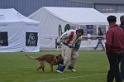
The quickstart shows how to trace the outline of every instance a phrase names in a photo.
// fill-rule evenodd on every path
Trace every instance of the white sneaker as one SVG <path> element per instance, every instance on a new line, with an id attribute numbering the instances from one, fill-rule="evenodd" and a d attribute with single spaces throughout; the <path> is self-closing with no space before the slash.
<path id="1" fill-rule="evenodd" d="M 62 71 L 58 70 L 56 70 L 58 74 L 59 73 L 64 73 Z"/>
<path id="2" fill-rule="evenodd" d="M 73 71 L 71 72 L 75 72 L 77 71 L 73 68 L 69 68 L 69 67 L 66 69 Z"/>
<path id="3" fill-rule="evenodd" d="M 72 72 L 76 72 L 76 70 L 75 69 L 71 69 Z"/>

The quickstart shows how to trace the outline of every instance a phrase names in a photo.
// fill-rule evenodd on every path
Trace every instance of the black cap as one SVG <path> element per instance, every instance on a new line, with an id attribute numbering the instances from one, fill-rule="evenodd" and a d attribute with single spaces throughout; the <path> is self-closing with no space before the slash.
<path id="1" fill-rule="evenodd" d="M 110 22 L 116 22 L 116 17 L 112 15 L 111 15 L 107 17 L 107 21 Z"/>

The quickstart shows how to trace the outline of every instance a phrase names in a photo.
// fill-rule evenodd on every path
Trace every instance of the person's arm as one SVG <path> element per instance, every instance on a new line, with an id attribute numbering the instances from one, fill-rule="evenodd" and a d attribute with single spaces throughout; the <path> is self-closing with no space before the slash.
<path id="1" fill-rule="evenodd" d="M 79 50 L 82 39 L 82 37 L 81 36 L 75 44 L 74 50 L 75 49 L 77 52 Z"/>
<path id="2" fill-rule="evenodd" d="M 64 33 L 57 39 L 57 44 L 60 44 L 62 42 L 64 42 L 62 41 L 66 39 L 70 36 L 70 32 L 69 31 Z"/>
<path id="3" fill-rule="evenodd" d="M 105 42 L 106 52 L 107 54 L 111 53 L 111 47 L 113 43 L 113 38 L 114 34 L 112 30 L 108 30 L 108 32 L 106 34 L 106 44 Z"/>

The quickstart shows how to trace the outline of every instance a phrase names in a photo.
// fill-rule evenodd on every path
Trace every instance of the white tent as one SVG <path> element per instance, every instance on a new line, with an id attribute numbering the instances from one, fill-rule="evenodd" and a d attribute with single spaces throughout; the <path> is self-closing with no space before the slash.
<path id="1" fill-rule="evenodd" d="M 116 16 L 117 20 L 116 24 L 117 23 L 119 26 L 120 24 L 120 18 L 123 14 L 124 16 L 124 13 L 102 13 L 106 15 L 107 18 L 108 16 L 112 15 Z"/>
<path id="2" fill-rule="evenodd" d="M 40 28 L 43 30 L 40 30 L 41 35 L 40 36 L 40 42 L 41 48 L 55 48 L 55 42 L 56 36 L 57 38 L 59 34 L 58 30 L 61 31 L 59 28 L 62 28 L 62 33 L 64 30 L 64 26 L 68 24 L 76 29 L 80 28 L 81 25 L 106 25 L 108 24 L 106 19 L 105 15 L 104 15 L 96 10 L 92 8 L 81 8 L 65 7 L 43 7 L 41 8 L 29 16 L 29 18 L 30 18 L 34 20 L 40 21 Z M 84 45 L 85 43 L 84 44 L 82 43 L 83 45 L 80 47 L 84 47 L 88 45 Z"/>
<path id="3" fill-rule="evenodd" d="M 27 52 L 36 52 L 40 51 L 39 38 L 39 22 L 31 20 L 32 19 L 26 18 L 26 17 L 22 15 L 14 9 L 12 8 L 8 9 L 0 9 L 0 52 L 18 52 L 22 51 Z"/>

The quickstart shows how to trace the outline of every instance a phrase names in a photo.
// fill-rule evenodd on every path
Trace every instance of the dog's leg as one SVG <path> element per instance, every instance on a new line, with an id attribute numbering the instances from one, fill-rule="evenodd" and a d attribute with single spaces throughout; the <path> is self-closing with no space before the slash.
<path id="1" fill-rule="evenodd" d="M 40 65 L 42 69 L 43 72 L 45 72 L 44 69 L 44 65 L 45 61 L 40 61 Z"/>
<path id="2" fill-rule="evenodd" d="M 44 67 L 42 67 L 42 71 L 45 72 L 44 69 Z"/>
<path id="3" fill-rule="evenodd" d="M 52 73 L 53 71 L 53 64 L 50 64 L 50 67 Z"/>
<path id="4" fill-rule="evenodd" d="M 38 72 L 42 67 L 43 66 L 39 66 L 36 70 L 37 74 Z"/>
<path id="5" fill-rule="evenodd" d="M 44 62 L 46 61 L 39 61 L 39 65 L 40 65 L 36 70 L 37 74 L 38 72 L 42 67 L 42 69 L 43 73 L 44 71 Z"/>

